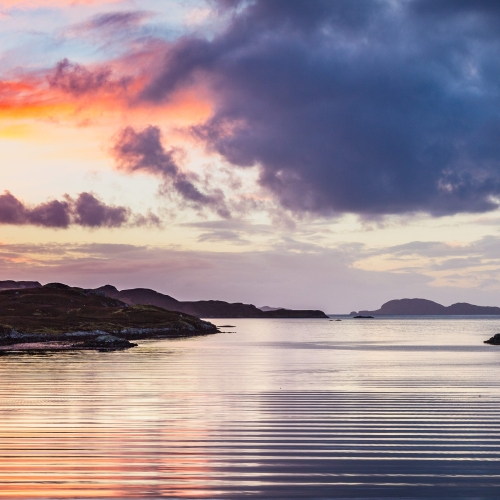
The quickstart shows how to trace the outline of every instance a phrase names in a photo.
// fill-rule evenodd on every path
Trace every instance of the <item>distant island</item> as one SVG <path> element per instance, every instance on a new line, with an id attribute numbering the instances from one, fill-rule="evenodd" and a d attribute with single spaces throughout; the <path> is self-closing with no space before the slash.
<path id="1" fill-rule="evenodd" d="M 389 301 L 383 304 L 380 309 L 371 311 L 366 310 L 362 310 L 358 312 L 351 312 L 350 315 L 500 315 L 500 307 L 480 306 L 474 305 L 467 303 L 456 303 L 446 307 L 433 301 L 424 299 L 417 298 L 411 299 L 406 298 Z"/>
<path id="2" fill-rule="evenodd" d="M 119 300 L 108 297 L 102 292 L 74 287 L 58 283 L 52 283 L 44 286 L 30 287 L 21 287 L 0 291 L 0 354 L 6 354 L 15 352 L 75 350 L 97 349 L 103 351 L 119 350 L 137 346 L 129 340 L 153 338 L 171 338 L 218 333 L 217 326 L 194 316 L 173 312 L 151 305 L 137 305 L 131 306 Z"/>
<path id="3" fill-rule="evenodd" d="M 106 285 L 92 290 L 94 290 L 107 296 L 121 301 L 129 305 L 151 305 L 163 308 L 170 311 L 182 313 L 202 318 L 329 318 L 324 312 L 319 310 L 294 310 L 290 309 L 265 307 L 259 308 L 252 304 L 232 303 L 216 300 L 190 301 L 179 301 L 174 298 L 151 289 L 143 288 L 126 289 L 120 291 L 112 285 Z M 16 290 L 43 287 L 38 281 L 10 281 L 0 281 L 0 290 Z"/>

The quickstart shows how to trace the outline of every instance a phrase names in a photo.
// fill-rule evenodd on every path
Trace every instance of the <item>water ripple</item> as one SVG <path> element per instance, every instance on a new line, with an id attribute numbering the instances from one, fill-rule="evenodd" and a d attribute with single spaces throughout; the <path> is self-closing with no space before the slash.
<path id="1" fill-rule="evenodd" d="M 0 498 L 469 498 L 497 498 L 500 485 L 500 403 L 498 351 L 480 344 L 498 325 L 488 320 L 446 320 L 374 322 L 369 327 L 351 322 L 236 320 L 237 333 L 203 338 L 141 343 L 138 349 L 120 353 L 88 353 L 26 356 L 3 358 L 0 370 Z"/>

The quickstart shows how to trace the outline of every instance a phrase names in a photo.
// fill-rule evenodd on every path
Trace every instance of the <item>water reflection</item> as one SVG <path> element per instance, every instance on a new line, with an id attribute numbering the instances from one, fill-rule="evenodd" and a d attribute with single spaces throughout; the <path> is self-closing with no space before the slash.
<path id="1" fill-rule="evenodd" d="M 237 498 L 249 496 L 268 498 L 497 498 L 500 484 L 499 351 L 481 342 L 500 329 L 498 320 L 486 319 L 377 320 L 372 322 L 305 320 L 233 320 L 238 332 L 171 342 L 145 342 L 137 349 L 119 353 L 85 353 L 11 357 L 2 358 L 0 370 L 0 498 Z"/>

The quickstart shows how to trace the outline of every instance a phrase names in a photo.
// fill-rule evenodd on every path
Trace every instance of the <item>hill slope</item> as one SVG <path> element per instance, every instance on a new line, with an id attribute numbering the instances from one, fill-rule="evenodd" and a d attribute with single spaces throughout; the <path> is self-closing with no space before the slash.
<path id="1" fill-rule="evenodd" d="M 96 289 L 96 291 L 103 292 L 108 296 L 122 301 L 130 305 L 145 304 L 158 306 L 169 310 L 183 313 L 199 317 L 210 318 L 329 318 L 324 312 L 317 310 L 296 310 L 280 309 L 267 311 L 263 311 L 252 304 L 234 303 L 230 303 L 223 301 L 212 300 L 202 301 L 190 301 L 182 302 L 175 299 L 170 296 L 162 294 L 153 290 L 141 288 L 129 289 L 120 291 L 110 284 Z"/>

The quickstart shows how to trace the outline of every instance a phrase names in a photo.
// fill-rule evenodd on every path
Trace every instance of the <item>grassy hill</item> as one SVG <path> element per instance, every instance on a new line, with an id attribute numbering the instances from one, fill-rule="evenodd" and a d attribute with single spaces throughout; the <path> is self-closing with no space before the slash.
<path id="1" fill-rule="evenodd" d="M 214 333 L 218 331 L 214 325 L 189 315 L 168 311 L 159 307 L 147 305 L 130 306 L 119 300 L 111 298 L 100 292 L 71 287 L 61 284 L 49 284 L 42 287 L 0 291 L 0 323 L 5 334 L 11 328 L 20 333 L 35 335 L 54 336 L 75 332 L 103 332 L 117 334 L 125 338 L 142 338 L 152 333 L 176 334 L 183 333 Z"/>

